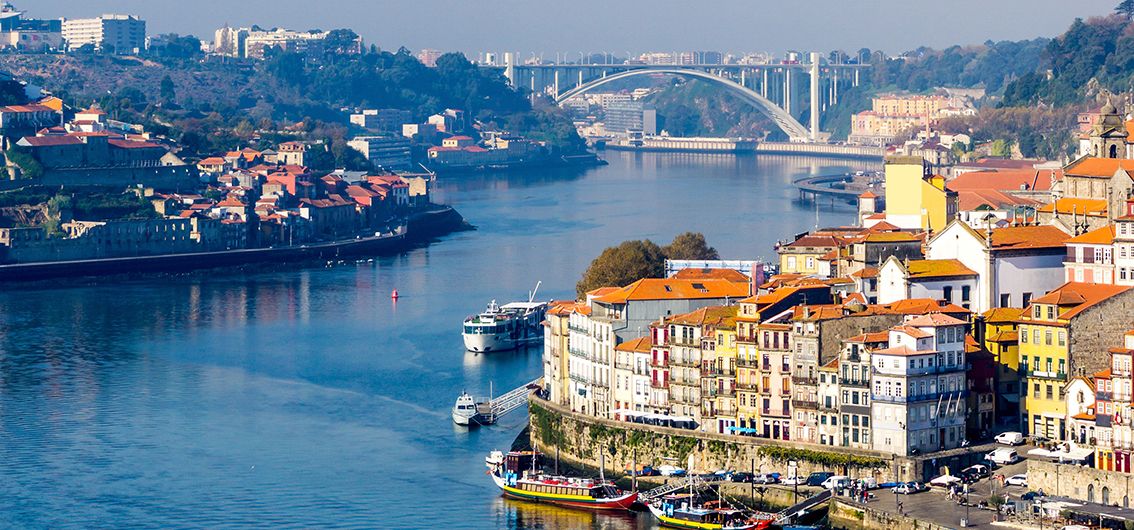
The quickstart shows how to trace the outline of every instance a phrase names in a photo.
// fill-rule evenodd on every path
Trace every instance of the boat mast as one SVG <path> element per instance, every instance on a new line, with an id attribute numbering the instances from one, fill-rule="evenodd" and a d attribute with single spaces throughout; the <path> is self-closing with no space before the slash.
<path id="1" fill-rule="evenodd" d="M 534 301 L 537 292 L 541 284 L 541 279 L 539 282 L 538 280 L 534 290 L 529 293 L 529 298 L 528 302 L 531 303 Z"/>
<path id="2" fill-rule="evenodd" d="M 600 483 L 605 483 L 604 473 L 605 463 L 605 452 L 600 449 Z"/>

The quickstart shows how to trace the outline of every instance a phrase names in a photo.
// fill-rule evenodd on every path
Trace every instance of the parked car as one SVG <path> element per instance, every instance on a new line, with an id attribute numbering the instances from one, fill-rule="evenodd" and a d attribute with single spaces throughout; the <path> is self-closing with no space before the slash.
<path id="1" fill-rule="evenodd" d="M 1031 501 L 1040 498 L 1047 497 L 1042 491 L 1038 492 L 1034 491 L 1030 491 L 1021 495 L 1021 499 L 1027 501 Z"/>
<path id="2" fill-rule="evenodd" d="M 1001 448 L 1003 449 L 997 449 L 987 454 L 986 459 L 996 464 L 1001 465 L 1013 464 L 1019 461 L 1020 457 L 1015 449 Z"/>
<path id="3" fill-rule="evenodd" d="M 1014 446 L 1021 445 L 1026 441 L 1022 433 L 1013 431 L 1009 431 L 1001 433 L 994 437 L 994 441 L 1000 444 Z"/>
<path id="4" fill-rule="evenodd" d="M 631 469 L 627 469 L 626 472 L 627 475 L 636 476 L 654 476 L 658 474 L 657 470 L 647 464 L 636 471 Z"/>
<path id="5" fill-rule="evenodd" d="M 822 486 L 823 482 L 834 475 L 834 473 L 828 472 L 814 472 L 809 475 L 806 480 L 804 485 L 813 486 Z"/>
<path id="6" fill-rule="evenodd" d="M 759 484 L 776 484 L 780 482 L 780 475 L 777 473 L 763 473 L 755 475 L 752 479 L 752 483 Z"/>
<path id="7" fill-rule="evenodd" d="M 824 489 L 833 490 L 850 487 L 852 481 L 849 476 L 835 475 L 836 476 L 831 476 L 824 480 L 821 485 Z"/>
<path id="8" fill-rule="evenodd" d="M 684 476 L 686 472 L 684 469 L 678 468 L 676 466 L 668 465 L 658 466 L 657 471 L 663 476 Z"/>
<path id="9" fill-rule="evenodd" d="M 1005 479 L 1005 485 L 1012 486 L 1018 486 L 1027 487 L 1027 474 L 1018 474 L 1012 476 Z"/>
<path id="10" fill-rule="evenodd" d="M 990 476 L 991 472 L 989 466 L 981 464 L 977 464 L 968 467 L 963 470 L 962 469 L 962 473 L 971 473 L 976 474 L 980 478 L 985 478 Z"/>
<path id="11" fill-rule="evenodd" d="M 919 482 L 906 482 L 898 485 L 891 490 L 893 493 L 906 495 L 926 491 L 929 487 Z"/>
<path id="12" fill-rule="evenodd" d="M 982 477 L 977 473 L 973 471 L 962 471 L 956 476 L 965 484 L 973 484 L 979 481 Z"/>
<path id="13" fill-rule="evenodd" d="M 798 476 L 792 477 L 781 478 L 781 484 L 784 485 L 790 486 L 807 485 L 807 477 L 796 475 Z"/>
<path id="14" fill-rule="evenodd" d="M 754 476 L 752 473 L 744 472 L 736 472 L 731 475 L 731 481 L 735 483 L 753 483 Z"/>

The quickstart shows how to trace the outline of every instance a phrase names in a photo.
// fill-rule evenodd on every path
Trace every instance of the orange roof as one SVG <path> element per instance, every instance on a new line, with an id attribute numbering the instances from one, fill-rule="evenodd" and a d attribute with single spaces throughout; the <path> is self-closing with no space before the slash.
<path id="1" fill-rule="evenodd" d="M 992 233 L 992 248 L 998 250 L 1010 250 L 1017 249 L 1062 247 L 1071 236 L 1054 226 L 1044 225 L 1042 226 L 1011 226 L 994 229 Z"/>
<path id="2" fill-rule="evenodd" d="M 1060 307 L 1059 319 L 1071 319 L 1093 306 L 1112 297 L 1124 293 L 1132 288 L 1129 286 L 1068 282 L 1041 297 L 1032 300 L 1032 305 L 1039 304 L 1052 304 Z M 1031 312 L 1025 311 L 1022 316 L 1027 319 Z"/>
<path id="3" fill-rule="evenodd" d="M 927 298 L 920 299 L 908 299 L 898 301 L 882 306 L 886 310 L 892 313 L 911 315 L 920 315 L 935 311 L 953 314 L 965 314 L 970 313 L 970 311 L 957 305 Z"/>
<path id="4" fill-rule="evenodd" d="M 986 323 L 1006 323 L 1013 322 L 1019 319 L 1024 310 L 1023 308 L 1017 308 L 1004 307 L 1000 308 L 994 308 L 989 310 L 983 314 L 984 319 Z"/>
<path id="5" fill-rule="evenodd" d="M 1005 169 L 986 171 L 976 171 L 963 173 L 949 182 L 946 187 L 952 191 L 993 190 L 1004 192 L 1023 191 L 1050 191 L 1053 180 L 1061 179 L 1061 170 L 1038 170 L 1030 169 Z"/>
<path id="6" fill-rule="evenodd" d="M 1013 196 L 994 189 L 975 189 L 958 191 L 958 210 L 963 211 L 973 211 L 983 208 L 992 210 L 1015 206 L 1035 206 L 1041 204 L 1037 201 Z"/>
<path id="7" fill-rule="evenodd" d="M 611 287 L 602 287 L 591 290 L 586 293 L 588 296 L 599 297 L 619 290 L 619 287 Z"/>
<path id="8" fill-rule="evenodd" d="M 1008 332 L 1006 331 L 993 334 L 986 338 L 991 342 L 1018 342 L 1019 338 L 1018 332 Z"/>
<path id="9" fill-rule="evenodd" d="M 1075 214 L 1080 215 L 1105 216 L 1108 210 L 1108 204 L 1106 200 L 1102 199 L 1062 198 L 1054 202 L 1040 207 L 1037 211 L 1043 213 Z"/>
<path id="10" fill-rule="evenodd" d="M 939 326 L 962 325 L 966 324 L 966 322 L 951 316 L 942 313 L 934 312 L 913 318 L 906 322 L 906 326 L 935 327 Z"/>
<path id="11" fill-rule="evenodd" d="M 824 304 L 822 305 L 798 305 L 793 307 L 793 320 L 810 321 L 817 321 L 837 319 L 846 316 L 848 312 L 844 306 L 831 304 Z"/>
<path id="12" fill-rule="evenodd" d="M 1092 376 L 1098 379 L 1110 379 L 1112 376 L 1112 372 L 1110 367 L 1104 370 L 1096 373 Z"/>
<path id="13" fill-rule="evenodd" d="M 738 310 L 737 306 L 734 305 L 730 306 L 716 306 L 704 307 L 691 312 L 673 317 L 671 321 L 674 324 L 690 326 L 713 326 L 718 327 L 723 326 L 727 327 L 735 324 L 735 320 Z"/>
<path id="14" fill-rule="evenodd" d="M 899 355 L 903 356 L 923 354 L 935 354 L 936 350 L 921 351 L 912 349 L 905 345 L 889 348 L 876 350 L 871 354 L 880 355 Z"/>
<path id="15" fill-rule="evenodd" d="M 647 278 L 640 280 L 620 289 L 595 298 L 597 302 L 620 304 L 636 300 L 665 300 L 742 298 L 748 296 L 749 290 L 748 285 L 721 279 L 687 280 Z"/>
<path id="16" fill-rule="evenodd" d="M 865 333 L 863 334 L 857 335 L 846 340 L 846 342 L 863 343 L 887 343 L 889 340 L 889 332 L 885 330 L 882 331 Z"/>
<path id="17" fill-rule="evenodd" d="M 967 276 L 974 276 L 978 275 L 958 260 L 954 259 L 940 259 L 936 260 L 911 260 L 906 267 L 909 278 L 934 278 Z"/>
<path id="18" fill-rule="evenodd" d="M 1096 419 L 1096 415 L 1087 413 L 1080 413 L 1073 416 L 1072 418 L 1075 419 L 1088 421 L 1092 421 Z"/>
<path id="19" fill-rule="evenodd" d="M 615 348 L 616 351 L 632 352 L 650 352 L 652 344 L 649 337 L 639 337 L 619 344 Z"/>
<path id="20" fill-rule="evenodd" d="M 1111 245 L 1114 243 L 1115 231 L 1115 226 L 1111 224 L 1067 240 L 1066 244 L 1082 244 Z"/>
<path id="21" fill-rule="evenodd" d="M 722 279 L 737 282 L 749 282 L 750 278 L 746 275 L 734 269 L 717 269 L 687 268 L 679 271 L 671 277 L 675 279 Z"/>
<path id="22" fill-rule="evenodd" d="M 868 190 L 857 196 L 859 197 L 857 198 L 870 199 L 877 198 L 878 196 L 869 190 Z"/>
<path id="23" fill-rule="evenodd" d="M 222 165 L 226 163 L 225 159 L 218 157 L 210 157 L 200 161 L 198 165 Z"/>
<path id="24" fill-rule="evenodd" d="M 836 357 L 827 363 L 822 366 L 821 369 L 837 369 L 839 364 L 839 358 Z"/>
<path id="25" fill-rule="evenodd" d="M 934 336 L 933 334 L 908 325 L 900 325 L 892 328 L 892 330 L 901 332 L 915 338 L 929 338 Z"/>
<path id="26" fill-rule="evenodd" d="M 917 242 L 921 240 L 917 235 L 906 232 L 876 232 L 866 235 L 862 241 L 870 243 L 874 243 L 913 242 Z"/>
<path id="27" fill-rule="evenodd" d="M 1116 174 L 1120 169 L 1126 171 L 1134 171 L 1134 160 L 1124 159 L 1119 159 L 1086 157 L 1068 166 L 1064 169 L 1064 173 L 1069 176 L 1104 178 L 1110 178 Z"/>
<path id="28" fill-rule="evenodd" d="M 879 275 L 879 269 L 876 267 L 864 267 L 864 268 L 854 273 L 852 273 L 852 277 L 862 278 L 866 279 L 871 278 L 877 278 Z"/>

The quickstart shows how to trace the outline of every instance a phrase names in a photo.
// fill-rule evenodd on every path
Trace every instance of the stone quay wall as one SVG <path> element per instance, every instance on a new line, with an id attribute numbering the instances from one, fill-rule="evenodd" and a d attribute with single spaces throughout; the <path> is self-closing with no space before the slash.
<path id="1" fill-rule="evenodd" d="M 1132 485 L 1131 474 L 1101 470 L 1090 467 L 1028 459 L 1028 489 L 1035 491 L 1043 490 L 1046 494 L 1112 506 L 1128 507 L 1133 497 L 1131 489 Z"/>
<path id="2" fill-rule="evenodd" d="M 576 413 L 534 396 L 529 400 L 531 442 L 536 449 L 549 455 L 557 454 L 560 459 L 573 464 L 596 468 L 602 463 L 608 473 L 618 474 L 637 466 L 650 465 L 656 467 L 667 464 L 682 468 L 687 467 L 688 456 L 693 456 L 695 472 L 710 472 L 722 469 L 745 471 L 787 473 L 789 461 L 797 461 L 797 473 L 804 476 L 817 471 L 827 471 L 859 478 L 874 478 L 880 482 L 899 480 L 920 480 L 923 465 L 920 461 L 872 451 L 794 442 L 723 435 L 603 419 Z"/>

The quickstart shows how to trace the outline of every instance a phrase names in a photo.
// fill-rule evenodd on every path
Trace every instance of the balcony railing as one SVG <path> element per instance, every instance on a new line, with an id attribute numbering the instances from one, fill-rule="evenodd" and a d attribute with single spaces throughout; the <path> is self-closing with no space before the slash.
<path id="1" fill-rule="evenodd" d="M 1065 380 L 1067 379 L 1067 372 L 1045 371 L 1028 369 L 1023 371 L 1027 377 L 1032 377 L 1052 379 Z"/>
<path id="2" fill-rule="evenodd" d="M 1114 397 L 1112 392 L 1102 391 L 1096 391 L 1096 399 L 1102 401 L 1113 401 Z"/>
<path id="3" fill-rule="evenodd" d="M 697 360 L 682 358 L 670 358 L 669 363 L 672 366 L 689 367 L 696 368 L 700 368 L 700 364 Z"/>
<path id="4" fill-rule="evenodd" d="M 815 401 L 796 399 L 792 399 L 791 402 L 793 407 L 801 409 L 817 409 L 819 404 Z"/>
<path id="5" fill-rule="evenodd" d="M 870 385 L 868 380 L 847 380 L 845 381 L 840 381 L 840 385 L 846 387 L 869 388 Z"/>
<path id="6" fill-rule="evenodd" d="M 953 400 L 966 398 L 970 393 L 966 390 L 964 391 L 940 392 L 901 396 L 872 395 L 871 400 L 876 402 L 897 403 L 907 403 L 944 400 L 954 399 Z"/>
<path id="7" fill-rule="evenodd" d="M 832 412 L 838 412 L 838 407 L 837 403 L 832 403 L 834 404 L 829 405 L 824 402 L 820 402 L 817 408 L 821 411 Z"/>
<path id="8" fill-rule="evenodd" d="M 743 382 L 745 383 L 738 382 L 736 385 L 737 388 L 742 390 L 759 391 L 759 384 L 754 382 Z"/>
<path id="9" fill-rule="evenodd" d="M 817 384 L 818 381 L 816 376 L 791 375 L 792 382 L 796 384 L 812 385 Z"/>

